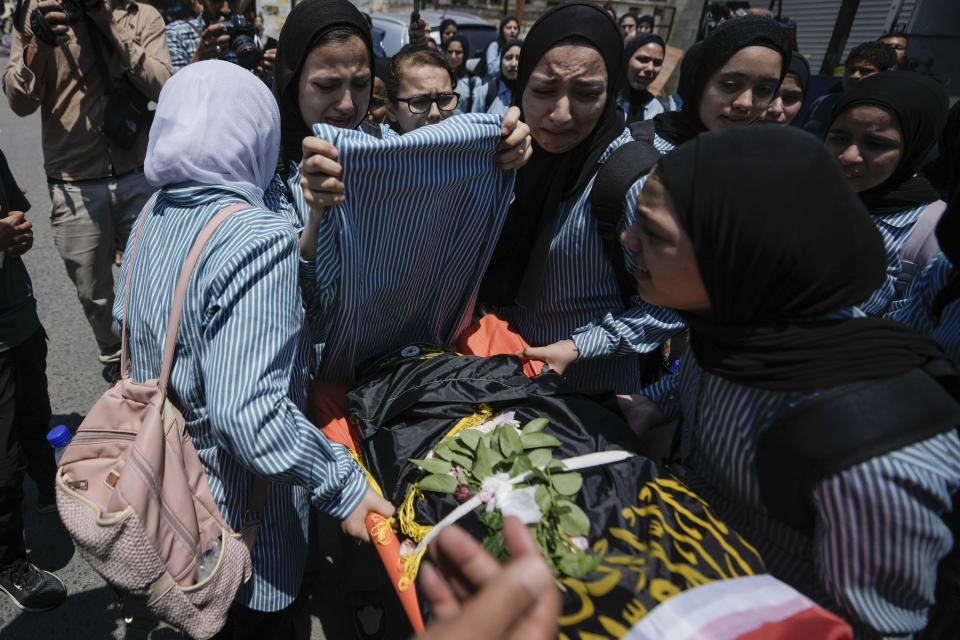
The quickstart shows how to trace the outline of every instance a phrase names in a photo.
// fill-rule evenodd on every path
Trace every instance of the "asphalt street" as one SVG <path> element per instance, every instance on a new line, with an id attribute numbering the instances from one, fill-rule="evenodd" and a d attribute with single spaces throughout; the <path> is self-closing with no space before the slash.
<path id="1" fill-rule="evenodd" d="M 54 425 L 64 423 L 73 429 L 107 386 L 102 378 L 94 338 L 52 239 L 49 221 L 50 203 L 43 166 L 39 112 L 24 118 L 14 115 L 5 99 L 0 98 L 0 145 L 16 178 L 25 190 L 32 206 L 26 217 L 34 224 L 35 245 L 24 257 L 38 302 L 39 314 L 49 336 L 47 370 Z M 56 573 L 66 584 L 70 597 L 54 611 L 39 613 L 21 613 L 0 593 L 0 640 L 44 640 L 48 639 L 99 640 L 117 638 L 168 640 L 182 637 L 176 630 L 136 620 L 127 625 L 108 587 L 75 552 L 57 514 L 41 515 L 36 510 L 36 490 L 28 479 L 24 505 L 25 535 L 31 559 L 38 566 Z M 343 580 L 350 571 L 334 573 L 331 558 L 338 555 L 334 544 L 332 549 L 314 551 L 306 569 L 305 584 L 294 607 L 299 613 L 297 619 L 298 639 L 348 638 L 354 636 L 349 606 L 345 606 Z M 337 539 L 335 523 L 314 523 L 321 531 L 319 539 Z M 0 57 L 0 69 L 6 68 L 7 57 Z"/>

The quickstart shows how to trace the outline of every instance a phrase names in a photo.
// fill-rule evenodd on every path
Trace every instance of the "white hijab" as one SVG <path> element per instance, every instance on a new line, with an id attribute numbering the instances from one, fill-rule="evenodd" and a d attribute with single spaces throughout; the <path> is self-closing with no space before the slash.
<path id="1" fill-rule="evenodd" d="M 183 183 L 238 186 L 252 190 L 261 198 L 276 169 L 280 140 L 280 115 L 275 99 L 264 83 L 252 73 L 235 64 L 219 60 L 193 63 L 178 72 L 166 82 L 161 92 L 150 133 L 145 162 L 145 175 L 150 184 L 158 188 Z"/>

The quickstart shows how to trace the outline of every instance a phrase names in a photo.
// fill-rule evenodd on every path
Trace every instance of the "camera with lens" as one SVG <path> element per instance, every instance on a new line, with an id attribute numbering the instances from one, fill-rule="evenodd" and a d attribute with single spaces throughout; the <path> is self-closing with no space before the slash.
<path id="1" fill-rule="evenodd" d="M 82 20 L 85 13 L 96 10 L 103 6 L 103 0 L 61 0 L 60 4 L 63 11 L 66 15 L 69 23 L 76 23 Z"/>
<path id="2" fill-rule="evenodd" d="M 223 26 L 221 33 L 231 37 L 230 47 L 236 55 L 239 66 L 249 69 L 254 69 L 261 64 L 262 52 L 255 42 L 256 28 L 252 22 L 242 15 L 233 15 L 228 19 L 220 22 Z"/>

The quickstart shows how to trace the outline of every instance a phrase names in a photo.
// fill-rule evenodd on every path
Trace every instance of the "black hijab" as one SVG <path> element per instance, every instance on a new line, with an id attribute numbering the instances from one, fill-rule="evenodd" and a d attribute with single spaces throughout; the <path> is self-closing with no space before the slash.
<path id="1" fill-rule="evenodd" d="M 702 134 L 660 159 L 657 171 L 674 201 L 679 221 L 690 238 L 712 309 L 701 314 L 683 312 L 691 330 L 691 344 L 698 363 L 709 372 L 747 386 L 774 390 L 813 391 L 861 380 L 891 377 L 913 368 L 930 365 L 933 376 L 946 374 L 953 370 L 934 342 L 897 323 L 873 318 L 823 318 L 866 300 L 887 275 L 884 241 L 835 161 L 814 136 L 793 127 L 745 127 Z"/>
<path id="2" fill-rule="evenodd" d="M 941 290 L 937 294 L 932 303 L 932 312 L 934 317 L 938 318 L 945 306 L 960 298 L 960 271 L 958 267 L 960 263 L 960 186 L 950 194 L 947 208 L 937 224 L 936 235 L 941 252 L 948 258 L 953 266 L 951 275 Z"/>
<path id="3" fill-rule="evenodd" d="M 523 41 L 518 39 L 514 39 L 506 42 L 501 49 L 501 57 L 499 79 L 500 84 L 509 88 L 512 96 L 515 93 L 518 85 L 519 76 L 511 81 L 503 75 L 503 60 L 508 50 L 514 47 L 520 47 L 522 51 Z"/>
<path id="4" fill-rule="evenodd" d="M 505 26 L 511 21 L 516 22 L 519 26 L 519 21 L 513 16 L 507 16 L 502 19 L 499 24 L 498 31 L 498 41 L 500 48 L 501 54 L 503 51 L 503 47 L 507 40 L 504 31 Z"/>
<path id="5" fill-rule="evenodd" d="M 624 98 L 630 105 L 630 113 L 626 114 L 627 123 L 644 120 L 644 105 L 654 97 L 648 90 L 637 90 L 632 87 L 627 78 L 622 94 Z M 628 41 L 624 49 L 626 65 L 625 72 L 629 74 L 629 62 L 635 54 L 637 50 L 646 45 L 652 43 L 659 45 L 665 53 L 666 49 L 665 43 L 661 37 L 652 33 L 643 33 L 635 36 Z"/>
<path id="6" fill-rule="evenodd" d="M 279 37 L 274 86 L 281 117 L 281 148 L 282 166 L 286 167 L 290 161 L 298 162 L 302 157 L 301 143 L 303 138 L 312 135 L 312 128 L 305 123 L 299 107 L 298 96 L 299 76 L 306 58 L 323 36 L 335 28 L 346 28 L 362 39 L 369 54 L 371 79 L 375 73 L 372 39 L 368 23 L 361 12 L 346 0 L 305 0 L 296 5 L 285 21 Z M 374 86 L 371 80 L 371 97 Z"/>
<path id="7" fill-rule="evenodd" d="M 659 114 L 654 120 L 657 134 L 677 146 L 707 130 L 699 118 L 699 108 L 702 96 L 711 77 L 726 64 L 728 60 L 740 50 L 750 46 L 763 46 L 778 52 L 782 59 L 780 81 L 784 78 L 791 61 L 791 48 L 789 40 L 783 28 L 770 17 L 750 15 L 725 21 L 713 30 L 706 39 L 688 49 L 681 63 L 678 93 L 683 101 L 682 111 Z"/>
<path id="8" fill-rule="evenodd" d="M 447 53 L 449 45 L 454 42 L 460 43 L 463 51 L 463 58 L 460 65 L 453 71 L 458 79 L 470 75 L 466 65 L 467 60 L 470 54 L 469 41 L 465 36 L 457 34 L 453 36 L 443 45 L 442 49 L 445 55 Z"/>
<path id="9" fill-rule="evenodd" d="M 573 38 L 585 41 L 598 50 L 603 58 L 607 74 L 607 99 L 599 121 L 590 134 L 575 148 L 563 154 L 552 154 L 540 147 L 535 140 L 533 157 L 517 174 L 514 199 L 481 290 L 481 301 L 500 305 L 513 304 L 528 264 L 538 270 L 544 267 L 549 241 L 562 202 L 584 187 L 597 171 L 597 162 L 612 141 L 625 131 L 624 117 L 616 103 L 625 75 L 625 62 L 620 31 L 610 15 L 597 4 L 582 2 L 568 2 L 550 9 L 540 16 L 525 38 L 520 56 L 516 89 L 513 93 L 513 104 L 522 107 L 523 94 L 533 70 L 548 51 L 563 41 Z M 539 274 L 530 274 L 535 289 L 539 287 Z"/>
<path id="10" fill-rule="evenodd" d="M 855 106 L 868 105 L 879 107 L 893 116 L 898 123 L 903 143 L 903 152 L 894 173 L 880 185 L 860 193 L 861 198 L 871 214 L 882 215 L 907 210 L 939 199 L 939 195 L 924 176 L 914 176 L 938 139 L 946 121 L 948 101 L 942 86 L 931 78 L 914 72 L 899 71 L 878 73 L 863 79 L 841 95 L 834 108 L 831 126 L 838 116 Z"/>
<path id="11" fill-rule="evenodd" d="M 804 101 L 808 94 L 808 90 L 811 72 L 810 71 L 809 63 L 804 56 L 797 52 L 792 52 L 789 66 L 788 73 L 797 76 L 799 86 L 800 85 Z"/>

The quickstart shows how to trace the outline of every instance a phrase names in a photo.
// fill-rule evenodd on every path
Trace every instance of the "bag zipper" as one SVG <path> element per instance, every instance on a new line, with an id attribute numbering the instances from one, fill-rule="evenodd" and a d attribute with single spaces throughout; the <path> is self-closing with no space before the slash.
<path id="1" fill-rule="evenodd" d="M 104 441 L 112 439 L 131 440 L 136 440 L 136 434 L 124 432 L 118 432 L 102 430 L 86 430 L 76 433 L 73 437 L 70 442 L 89 442 Z"/>
<path id="2" fill-rule="evenodd" d="M 200 559 L 199 547 L 193 540 L 188 530 L 179 520 L 162 499 L 160 490 L 147 462 L 136 448 L 132 448 L 129 458 L 135 469 L 147 485 L 160 507 L 165 518 L 192 551 L 195 559 Z"/>

